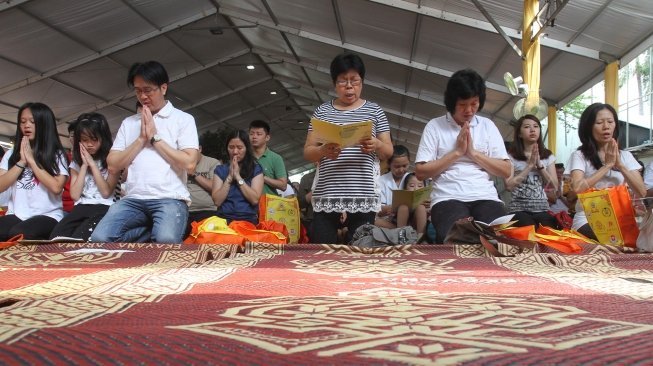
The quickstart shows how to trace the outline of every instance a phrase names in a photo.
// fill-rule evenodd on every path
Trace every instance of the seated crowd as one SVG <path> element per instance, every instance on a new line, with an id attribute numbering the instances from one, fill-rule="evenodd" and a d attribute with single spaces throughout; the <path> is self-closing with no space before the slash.
<path id="1" fill-rule="evenodd" d="M 97 242 L 137 242 L 180 243 L 190 232 L 192 223 L 214 216 L 258 224 L 260 199 L 268 195 L 298 196 L 302 222 L 312 243 L 348 243 L 359 226 L 370 223 L 386 228 L 409 226 L 435 243 L 442 243 L 457 220 L 468 216 L 486 223 L 506 214 L 514 214 L 515 226 L 540 225 L 558 228 L 569 225 L 589 237 L 596 238 L 575 195 L 591 188 L 602 188 L 626 183 L 635 196 L 644 197 L 653 186 L 653 165 L 646 171 L 646 185 L 641 173 L 642 167 L 628 151 L 620 150 L 616 141 L 619 135 L 617 112 L 610 105 L 597 103 L 586 108 L 579 120 L 580 147 L 573 153 L 566 167 L 543 145 L 541 121 L 533 115 L 524 115 L 515 125 L 513 141 L 508 149 L 494 122 L 478 114 L 485 104 L 486 91 L 484 79 L 472 69 L 459 70 L 450 77 L 443 95 L 447 113 L 427 122 L 413 162 L 408 148 L 392 144 L 388 119 L 378 104 L 361 98 L 366 68 L 358 55 L 346 53 L 334 57 L 330 69 L 336 98 L 315 108 L 314 119 L 344 124 L 360 121 L 372 121 L 372 134 L 353 147 L 321 142 L 310 124 L 303 152 L 305 160 L 315 163 L 316 169 L 302 177 L 298 185 L 290 184 L 282 157 L 269 149 L 270 125 L 264 121 L 254 120 L 247 130 L 229 131 L 219 153 L 223 161 L 201 154 L 208 142 L 200 140 L 193 116 L 174 107 L 166 98 L 169 80 L 165 68 L 155 60 L 131 66 L 126 82 L 136 93 L 139 111 L 123 121 L 114 140 L 105 117 L 98 113 L 84 113 L 69 126 L 72 146 L 70 157 L 59 140 L 54 112 L 43 103 L 27 103 L 19 108 L 14 147 L 6 152 L 0 163 L 0 205 L 7 207 L 6 214 L 0 218 L 0 242 L 21 234 L 25 239 L 45 239 L 62 236 Z M 415 205 L 393 204 L 393 192 L 399 190 L 413 191 L 430 186 L 429 197 Z M 502 201 L 497 182 L 510 193 Z M 64 209 L 66 200 L 74 201 L 74 206 Z"/>

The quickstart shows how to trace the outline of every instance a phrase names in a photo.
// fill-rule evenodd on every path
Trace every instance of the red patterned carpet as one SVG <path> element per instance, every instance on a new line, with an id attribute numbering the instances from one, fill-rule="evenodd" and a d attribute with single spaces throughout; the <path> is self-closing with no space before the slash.
<path id="1" fill-rule="evenodd" d="M 0 364 L 233 364 L 268 365 L 367 364 L 516 365 L 538 364 L 647 364 L 653 361 L 653 254 L 623 254 L 606 247 L 589 246 L 584 254 L 525 253 L 509 258 L 489 258 L 480 246 L 410 246 L 363 252 L 346 246 L 248 244 L 244 249 L 233 246 L 195 246 L 144 244 L 55 244 L 40 246 L 19 246 L 0 252 Z M 131 252 L 65 253 L 79 248 L 98 248 Z"/>

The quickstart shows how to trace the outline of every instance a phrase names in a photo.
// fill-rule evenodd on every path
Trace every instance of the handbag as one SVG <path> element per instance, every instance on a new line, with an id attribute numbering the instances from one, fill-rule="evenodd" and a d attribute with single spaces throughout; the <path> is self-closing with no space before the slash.
<path id="1" fill-rule="evenodd" d="M 392 229 L 388 228 L 383 228 L 370 224 L 364 224 L 356 229 L 352 238 L 351 245 L 359 247 L 370 248 L 400 245 L 415 244 L 419 241 L 419 237 L 415 229 L 411 226 L 406 226 Z"/>
<path id="2" fill-rule="evenodd" d="M 583 193 L 578 194 L 578 199 L 580 200 L 590 226 L 601 244 L 622 245 L 620 246 L 636 247 L 636 243 L 639 232 L 639 229 L 635 220 L 635 215 L 629 191 L 625 185 L 617 185 L 603 190 L 591 189 Z"/>
<path id="3" fill-rule="evenodd" d="M 287 229 L 290 243 L 297 243 L 300 238 L 300 213 L 298 201 L 296 197 L 288 197 L 286 198 L 270 194 L 262 194 L 259 203 L 259 221 L 275 221 L 284 224 Z"/>

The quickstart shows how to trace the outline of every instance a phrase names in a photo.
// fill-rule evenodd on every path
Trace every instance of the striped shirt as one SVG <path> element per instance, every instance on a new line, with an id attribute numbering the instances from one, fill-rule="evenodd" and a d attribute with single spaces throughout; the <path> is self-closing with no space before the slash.
<path id="1" fill-rule="evenodd" d="M 376 153 L 368 154 L 361 152 L 360 144 L 352 147 L 344 148 L 337 159 L 333 160 L 325 158 L 321 159 L 316 173 L 312 199 L 313 207 L 315 212 L 378 212 L 381 206 L 378 179 L 380 175 L 379 161 Z M 376 103 L 366 101 L 363 105 L 357 109 L 344 111 L 335 109 L 332 102 L 328 102 L 321 105 L 315 110 L 313 117 L 321 120 L 336 123 L 345 124 L 372 120 L 373 124 L 372 135 L 375 137 L 384 132 L 389 132 L 389 124 L 384 112 Z M 312 130 L 311 124 L 308 131 Z"/>

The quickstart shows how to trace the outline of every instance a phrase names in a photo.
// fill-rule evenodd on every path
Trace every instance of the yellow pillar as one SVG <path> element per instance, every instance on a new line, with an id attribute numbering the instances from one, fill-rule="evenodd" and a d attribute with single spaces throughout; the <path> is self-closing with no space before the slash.
<path id="1" fill-rule="evenodd" d="M 618 111 L 619 107 L 618 100 L 618 77 L 619 61 L 614 61 L 614 62 L 607 64 L 605 68 L 604 73 L 605 99 L 605 103 L 609 104 L 613 107 Z"/>
<path id="2" fill-rule="evenodd" d="M 529 93 L 526 101 L 527 111 L 538 106 L 540 96 L 539 92 L 540 88 L 540 43 L 539 38 L 531 41 L 532 36 L 537 33 L 539 29 L 539 22 L 533 21 L 539 9 L 539 0 L 524 0 L 522 49 L 523 58 L 522 65 L 524 82 L 529 85 Z"/>
<path id="3" fill-rule="evenodd" d="M 556 147 L 557 137 L 556 135 L 557 131 L 557 111 L 555 106 L 549 106 L 548 109 L 548 149 L 552 151 L 555 156 L 556 151 Z"/>

